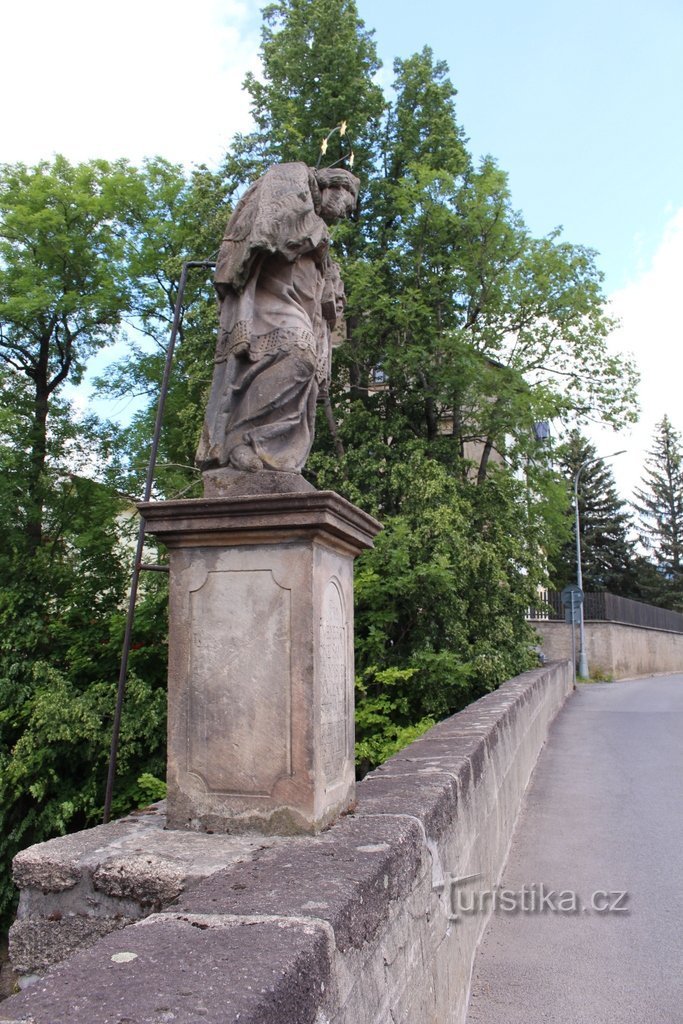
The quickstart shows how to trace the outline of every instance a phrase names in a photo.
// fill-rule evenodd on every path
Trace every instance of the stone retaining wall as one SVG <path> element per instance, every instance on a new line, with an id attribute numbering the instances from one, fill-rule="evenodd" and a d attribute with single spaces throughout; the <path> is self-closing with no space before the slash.
<path id="1" fill-rule="evenodd" d="M 662 630 L 610 621 L 586 621 L 585 628 L 586 651 L 589 671 L 592 675 L 598 673 L 614 679 L 624 679 L 651 674 L 683 671 L 683 634 Z M 543 650 L 548 660 L 571 659 L 571 627 L 563 622 L 548 620 L 539 620 L 531 622 L 541 638 Z M 579 642 L 578 628 L 576 628 L 576 650 L 578 659 Z"/>
<path id="2" fill-rule="evenodd" d="M 52 842 L 19 855 L 16 866 L 25 891 L 17 935 L 32 933 L 34 945 L 42 923 L 59 924 L 70 915 L 87 920 L 88 898 L 98 907 L 103 885 L 108 918 L 116 917 L 114 899 L 122 899 L 119 927 L 76 952 L 0 1007 L 0 1022 L 30 1021 L 34 1024 L 195 1024 L 200 1020 L 217 1024 L 460 1024 L 464 1020 L 474 953 L 486 923 L 486 915 L 452 918 L 451 881 L 476 874 L 476 888 L 490 888 L 500 877 L 523 794 L 552 720 L 572 688 L 569 666 L 565 661 L 523 674 L 436 727 L 366 778 L 358 787 L 358 810 L 318 836 L 280 838 L 207 836 L 156 830 L 153 848 L 165 881 L 145 904 L 143 892 L 131 889 L 138 868 L 144 871 L 145 838 L 132 839 L 130 820 Z M 194 855 L 179 847 L 203 840 L 205 861 L 191 869 Z M 47 862 L 68 887 L 50 894 Z M 69 875 L 66 850 L 69 841 L 82 844 Z M 21 942 L 29 972 L 31 942 Z M 68 911 L 68 892 L 81 894 Z M 231 848 L 221 865 L 221 843 Z M 150 916 L 128 925 L 138 911 Z"/>

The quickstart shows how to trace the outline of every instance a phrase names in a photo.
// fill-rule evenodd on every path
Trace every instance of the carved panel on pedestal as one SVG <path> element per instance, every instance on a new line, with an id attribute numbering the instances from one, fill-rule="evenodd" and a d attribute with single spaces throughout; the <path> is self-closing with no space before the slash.
<path id="1" fill-rule="evenodd" d="M 291 591 L 279 585 L 270 570 L 210 571 L 204 583 L 190 594 L 191 638 L 187 733 L 188 771 L 200 777 L 207 791 L 235 795 L 270 796 L 278 780 L 292 774 L 291 755 Z"/>
<path id="2" fill-rule="evenodd" d="M 348 711 L 347 682 L 348 670 L 347 639 L 343 599 L 339 584 L 334 580 L 330 580 L 324 592 L 320 625 L 320 689 L 321 711 L 321 764 L 326 783 L 336 783 L 341 776 L 347 756 L 348 726 Z"/>

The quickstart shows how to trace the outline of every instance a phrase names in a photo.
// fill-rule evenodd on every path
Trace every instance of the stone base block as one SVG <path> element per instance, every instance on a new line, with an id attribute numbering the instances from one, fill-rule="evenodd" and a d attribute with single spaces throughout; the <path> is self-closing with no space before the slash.
<path id="1" fill-rule="evenodd" d="M 24 983 L 85 945 L 92 945 L 99 937 L 137 921 L 172 904 L 190 886 L 235 863 L 250 860 L 256 852 L 285 841 L 278 838 L 213 836 L 166 830 L 165 801 L 112 823 L 38 844 L 18 854 L 14 860 L 14 881 L 21 891 L 17 919 L 10 931 L 10 954 L 13 967 Z"/>
<path id="2" fill-rule="evenodd" d="M 240 471 L 229 467 L 205 471 L 202 475 L 205 497 L 210 498 L 214 497 L 274 494 L 289 494 L 297 492 L 310 492 L 316 489 L 300 473 L 267 471 L 255 472 Z"/>
<path id="3" fill-rule="evenodd" d="M 139 507 L 150 532 L 164 542 L 170 551 L 168 818 L 169 827 L 208 831 L 279 833 L 317 832 L 354 805 L 353 559 L 370 545 L 381 524 L 332 492 L 309 492 L 148 503 Z"/>

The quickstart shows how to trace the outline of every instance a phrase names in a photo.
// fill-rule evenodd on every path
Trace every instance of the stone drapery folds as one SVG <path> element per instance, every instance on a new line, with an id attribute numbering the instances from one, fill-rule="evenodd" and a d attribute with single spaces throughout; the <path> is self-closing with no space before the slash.
<path id="1" fill-rule="evenodd" d="M 215 283 L 220 303 L 220 323 L 213 377 L 196 464 L 204 471 L 225 468 L 247 472 L 274 471 L 301 473 L 313 441 L 315 408 L 319 392 L 327 386 L 336 326 L 343 312 L 345 298 L 339 267 L 330 257 L 327 224 L 349 215 L 355 207 L 360 182 L 348 171 L 337 168 L 314 170 L 301 163 L 273 165 L 242 197 L 227 225 L 216 268 Z"/>

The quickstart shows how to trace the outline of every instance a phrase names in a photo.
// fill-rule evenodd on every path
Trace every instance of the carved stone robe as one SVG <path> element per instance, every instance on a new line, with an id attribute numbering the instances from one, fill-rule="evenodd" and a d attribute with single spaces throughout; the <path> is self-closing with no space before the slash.
<path id="1" fill-rule="evenodd" d="M 241 200 L 229 222 L 218 259 L 215 281 L 220 301 L 220 326 L 212 384 L 196 463 L 204 470 L 229 465 L 231 453 L 242 444 L 252 449 L 268 470 L 301 471 L 312 446 L 318 388 L 329 379 L 331 331 L 344 302 L 339 268 L 328 256 L 329 233 L 319 213 L 320 197 L 312 171 L 303 163 L 276 165 L 252 186 Z"/>

